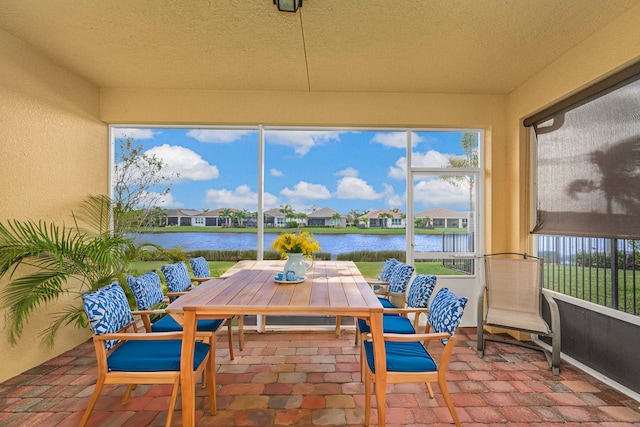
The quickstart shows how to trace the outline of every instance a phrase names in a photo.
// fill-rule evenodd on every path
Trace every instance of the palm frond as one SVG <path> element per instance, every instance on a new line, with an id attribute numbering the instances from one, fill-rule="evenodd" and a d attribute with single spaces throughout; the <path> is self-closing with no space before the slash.
<path id="1" fill-rule="evenodd" d="M 88 321 L 81 303 L 77 305 L 70 305 L 66 306 L 64 311 L 56 313 L 52 316 L 52 322 L 49 327 L 42 331 L 40 334 L 44 343 L 48 346 L 53 346 L 55 337 L 58 331 L 61 327 L 73 324 L 77 329 L 86 328 L 88 325 Z"/>

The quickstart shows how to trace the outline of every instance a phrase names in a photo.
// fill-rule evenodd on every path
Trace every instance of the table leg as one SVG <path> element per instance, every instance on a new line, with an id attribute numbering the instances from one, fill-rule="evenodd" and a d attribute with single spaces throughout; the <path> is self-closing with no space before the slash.
<path id="1" fill-rule="evenodd" d="M 181 370 L 182 416 L 182 426 L 189 427 L 195 426 L 195 381 L 193 369 L 195 344 L 196 324 L 196 317 L 194 311 L 186 311 L 184 315 L 183 334 L 180 371 Z M 215 353 L 209 356 L 215 358 Z"/>
<path id="2" fill-rule="evenodd" d="M 383 336 L 382 312 L 371 313 L 370 324 L 374 350 L 375 372 L 375 390 L 378 418 L 378 427 L 384 427 L 386 424 L 386 354 Z"/>

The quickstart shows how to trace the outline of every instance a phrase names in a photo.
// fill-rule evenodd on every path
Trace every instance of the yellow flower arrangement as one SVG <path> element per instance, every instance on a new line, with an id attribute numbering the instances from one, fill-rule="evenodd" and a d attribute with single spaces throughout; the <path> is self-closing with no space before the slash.
<path id="1" fill-rule="evenodd" d="M 314 252 L 318 252 L 320 250 L 320 246 L 317 241 L 313 238 L 311 233 L 305 231 L 297 235 L 294 233 L 286 233 L 279 236 L 272 244 L 272 248 L 284 254 L 287 253 L 301 253 L 307 256 L 311 256 Z"/>

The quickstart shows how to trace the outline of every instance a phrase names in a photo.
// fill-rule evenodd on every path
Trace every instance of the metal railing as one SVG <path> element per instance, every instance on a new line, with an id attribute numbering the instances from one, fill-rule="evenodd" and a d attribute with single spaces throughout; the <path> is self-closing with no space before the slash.
<path id="1" fill-rule="evenodd" d="M 442 252 L 455 252 L 468 253 L 474 251 L 474 233 L 447 232 L 443 232 L 442 245 Z M 475 264 L 473 259 L 446 259 L 442 261 L 442 265 L 447 268 L 467 274 L 473 274 L 474 272 Z"/>
<path id="2" fill-rule="evenodd" d="M 638 315 L 640 310 L 640 240 L 631 240 L 539 235 L 538 240 L 538 256 L 544 258 L 544 287 L 554 291 L 627 313 Z"/>

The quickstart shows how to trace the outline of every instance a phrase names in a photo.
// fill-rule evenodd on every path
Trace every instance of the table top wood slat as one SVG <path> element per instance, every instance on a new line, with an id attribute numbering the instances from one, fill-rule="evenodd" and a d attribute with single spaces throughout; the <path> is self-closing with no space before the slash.
<path id="1" fill-rule="evenodd" d="M 377 311 L 382 307 L 353 262 L 339 261 L 315 261 L 304 282 L 297 284 L 277 284 L 272 277 L 284 268 L 284 261 L 251 261 L 242 263 L 238 268 L 232 267 L 231 274 L 221 281 L 206 282 L 169 305 L 166 311 L 177 316 L 185 310 L 195 310 L 200 317 L 216 317 L 233 312 L 242 312 L 246 314 L 277 314 L 360 315 L 367 318 L 372 310 Z"/>

